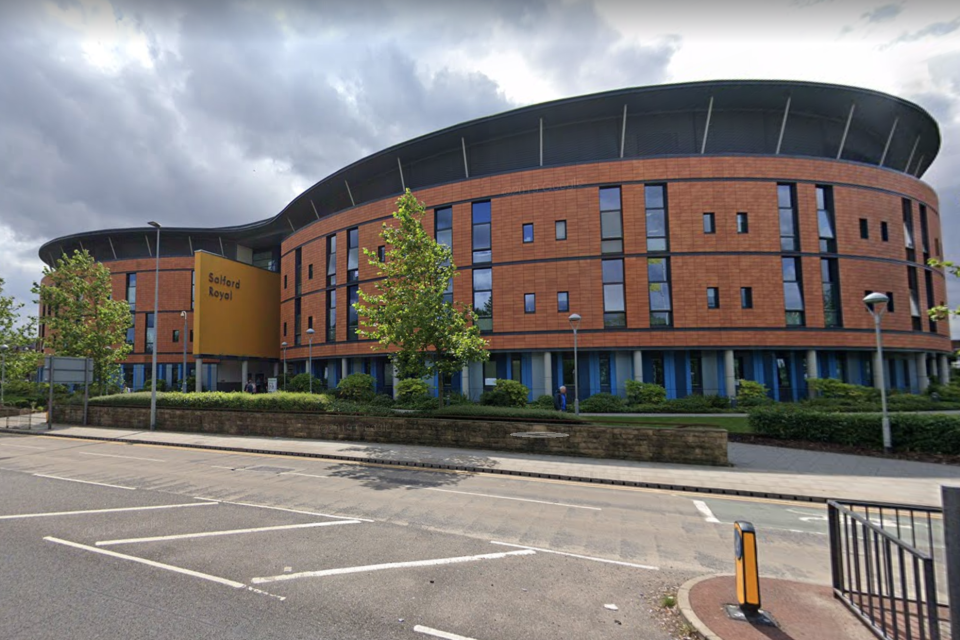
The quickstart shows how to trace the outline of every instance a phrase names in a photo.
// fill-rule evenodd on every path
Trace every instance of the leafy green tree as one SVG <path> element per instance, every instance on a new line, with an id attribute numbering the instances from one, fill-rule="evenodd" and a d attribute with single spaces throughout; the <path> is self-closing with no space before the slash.
<path id="1" fill-rule="evenodd" d="M 442 380 L 459 371 L 468 363 L 485 361 L 488 357 L 485 339 L 481 337 L 473 310 L 467 304 L 446 302 L 444 295 L 457 273 L 450 248 L 437 242 L 423 229 L 424 206 L 408 191 L 398 199 L 393 225 L 384 223 L 380 236 L 389 249 L 385 254 L 385 261 L 380 260 L 376 252 L 365 249 L 364 253 L 382 278 L 374 283 L 375 293 L 359 292 L 360 301 L 355 306 L 362 320 L 358 335 L 377 342 L 375 349 L 384 350 L 394 347 L 398 350 L 390 356 L 401 378 L 423 378 L 436 372 Z"/>
<path id="2" fill-rule="evenodd" d="M 124 300 L 113 300 L 110 272 L 103 264 L 98 262 L 86 251 L 75 250 L 73 254 L 62 256 L 53 268 L 45 267 L 43 273 L 45 282 L 34 285 L 33 292 L 38 295 L 40 304 L 48 306 L 49 312 L 39 320 L 46 328 L 44 347 L 59 356 L 85 357 L 94 359 L 94 379 L 90 382 L 102 386 L 118 375 L 118 366 L 133 349 L 125 340 L 126 330 L 131 324 L 131 315 L 128 302 Z"/>
<path id="3" fill-rule="evenodd" d="M 39 365 L 41 355 L 35 348 L 37 337 L 37 322 L 35 317 L 21 315 L 25 303 L 19 302 L 12 296 L 2 296 L 5 280 L 0 277 L 0 345 L 6 345 L 5 360 L 6 364 L 5 377 L 6 381 L 21 381 L 36 370 Z"/>

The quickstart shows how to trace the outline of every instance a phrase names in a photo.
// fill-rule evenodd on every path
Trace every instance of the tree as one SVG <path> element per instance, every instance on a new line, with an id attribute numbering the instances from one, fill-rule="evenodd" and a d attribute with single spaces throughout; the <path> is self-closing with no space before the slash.
<path id="1" fill-rule="evenodd" d="M 425 377 L 435 372 L 443 379 L 459 371 L 468 363 L 485 361 L 488 357 L 485 339 L 481 337 L 473 310 L 462 303 L 450 303 L 445 300 L 445 293 L 457 273 L 450 248 L 435 241 L 423 228 L 424 207 L 409 190 L 397 200 L 397 209 L 393 214 L 395 225 L 384 224 L 380 236 L 389 248 L 382 262 L 374 251 L 364 249 L 364 253 L 382 278 L 374 283 L 375 293 L 359 292 L 360 301 L 354 305 L 362 319 L 358 335 L 378 342 L 374 349 L 383 350 L 393 347 L 398 349 L 391 357 L 401 379 Z"/>
<path id="2" fill-rule="evenodd" d="M 110 272 L 102 263 L 96 262 L 86 250 L 75 250 L 73 254 L 62 256 L 53 268 L 45 267 L 43 272 L 45 283 L 35 284 L 33 290 L 39 297 L 40 305 L 47 305 L 48 311 L 39 322 L 47 327 L 43 346 L 57 355 L 92 358 L 94 362 L 94 378 L 91 382 L 101 386 L 118 375 L 118 364 L 126 358 L 132 348 L 125 340 L 127 330 L 131 325 L 131 314 L 128 302 L 124 300 L 113 300 Z"/>
<path id="3" fill-rule="evenodd" d="M 13 296 L 2 296 L 5 280 L 0 277 L 0 345 L 6 345 L 7 349 L 5 353 L 5 381 L 21 381 L 36 370 L 39 365 L 41 355 L 36 350 L 35 345 L 37 337 L 37 325 L 36 318 L 31 316 L 22 317 L 21 312 L 26 303 L 18 302 Z"/>

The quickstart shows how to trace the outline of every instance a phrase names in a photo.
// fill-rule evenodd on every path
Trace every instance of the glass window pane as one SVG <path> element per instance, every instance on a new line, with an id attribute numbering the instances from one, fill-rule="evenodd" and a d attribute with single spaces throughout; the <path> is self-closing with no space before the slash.
<path id="1" fill-rule="evenodd" d="M 621 193 L 619 187 L 612 187 L 608 188 L 602 188 L 599 190 L 600 198 L 600 211 L 606 211 L 617 210 L 621 209 Z"/>
<path id="2" fill-rule="evenodd" d="M 566 221 L 562 220 L 560 221 L 556 221 L 555 225 L 556 237 L 557 240 L 565 240 L 567 236 Z"/>
<path id="3" fill-rule="evenodd" d="M 670 313 L 667 311 L 657 311 L 655 312 L 651 312 L 650 317 L 650 326 L 669 326 L 670 322 Z M 655 379 L 662 381 L 662 373 L 661 371 L 659 377 L 655 371 Z"/>
<path id="4" fill-rule="evenodd" d="M 782 258 L 782 275 L 784 281 L 797 281 L 797 263 L 795 258 Z"/>
<path id="5" fill-rule="evenodd" d="M 648 259 L 648 280 L 651 282 L 667 282 L 667 265 L 666 260 L 659 258 Z"/>
<path id="6" fill-rule="evenodd" d="M 601 253 L 606 254 L 617 254 L 623 252 L 623 244 L 621 239 L 617 239 L 615 240 L 603 240 L 601 243 Z"/>
<path id="7" fill-rule="evenodd" d="M 790 185 L 778 185 L 778 206 L 782 208 L 792 208 L 792 191 Z"/>
<path id="8" fill-rule="evenodd" d="M 436 241 L 440 244 L 450 247 L 452 246 L 452 230 L 448 229 L 446 230 L 439 230 L 436 235 L 437 235 Z"/>
<path id="9" fill-rule="evenodd" d="M 558 311 L 564 312 L 569 310 L 569 305 L 568 292 L 558 292 Z"/>
<path id="10" fill-rule="evenodd" d="M 625 311 L 624 292 L 624 288 L 622 284 L 608 284 L 603 285 L 604 297 L 604 312 L 610 312 Z"/>
<path id="11" fill-rule="evenodd" d="M 671 310 L 670 299 L 670 285 L 666 283 L 649 283 L 650 310 Z"/>
<path id="12" fill-rule="evenodd" d="M 492 292 L 488 291 L 479 291 L 474 293 L 474 308 L 475 312 L 478 317 L 488 317 L 492 316 Z"/>
<path id="13" fill-rule="evenodd" d="M 825 196 L 824 191 L 825 191 L 823 187 L 816 187 L 816 200 L 818 209 L 826 209 L 825 202 Z"/>
<path id="14" fill-rule="evenodd" d="M 656 208 L 664 208 L 664 187 L 661 185 L 645 186 L 645 206 L 647 209 Z"/>
<path id="15" fill-rule="evenodd" d="M 526 313 L 535 313 L 535 294 L 525 294 L 524 299 L 524 307 Z"/>
<path id="16" fill-rule="evenodd" d="M 523 234 L 522 233 L 524 243 L 530 243 L 534 241 L 534 224 L 524 224 L 522 228 Z"/>
<path id="17" fill-rule="evenodd" d="M 439 230 L 452 228 L 452 208 L 448 207 L 436 210 L 436 228 Z"/>
<path id="18" fill-rule="evenodd" d="M 476 250 L 491 249 L 491 228 L 490 224 L 478 224 L 473 226 L 473 249 Z"/>
<path id="19" fill-rule="evenodd" d="M 832 217 L 828 211 L 822 209 L 818 211 L 819 237 L 824 238 L 834 238 L 835 236 L 834 228 Z"/>
<path id="20" fill-rule="evenodd" d="M 621 215 L 619 211 L 601 212 L 601 239 L 611 239 L 622 238 L 622 228 Z"/>
<path id="21" fill-rule="evenodd" d="M 793 212 L 791 209 L 780 209 L 779 212 L 781 236 L 791 236 L 795 234 Z"/>
<path id="22" fill-rule="evenodd" d="M 703 229 L 704 233 L 714 233 L 714 217 L 712 213 L 704 213 L 703 216 Z"/>
<path id="23" fill-rule="evenodd" d="M 492 254 L 490 250 L 486 250 L 482 251 L 473 251 L 473 263 L 487 263 L 491 262 L 492 258 Z"/>
<path id="24" fill-rule="evenodd" d="M 665 222 L 665 213 L 663 209 L 648 209 L 646 213 L 646 231 L 648 238 L 655 237 L 662 237 L 666 235 Z"/>
<path id="25" fill-rule="evenodd" d="M 472 204 L 472 220 L 474 224 L 485 223 L 491 223 L 491 204 L 488 200 L 484 202 L 477 202 Z"/>
<path id="26" fill-rule="evenodd" d="M 604 327 L 626 327 L 625 316 L 625 312 L 610 312 L 608 313 L 604 313 Z"/>
<path id="27" fill-rule="evenodd" d="M 667 243 L 666 238 L 648 238 L 647 243 L 647 247 L 648 251 L 667 251 Z"/>
<path id="28" fill-rule="evenodd" d="M 492 269 L 475 269 L 473 272 L 473 285 L 475 290 L 492 290 Z"/>
<path id="29" fill-rule="evenodd" d="M 602 282 L 607 283 L 619 283 L 623 282 L 623 260 L 602 260 Z"/>
<path id="30" fill-rule="evenodd" d="M 799 283 L 793 282 L 784 282 L 785 309 L 789 311 L 799 311 L 804 309 L 802 293 Z"/>

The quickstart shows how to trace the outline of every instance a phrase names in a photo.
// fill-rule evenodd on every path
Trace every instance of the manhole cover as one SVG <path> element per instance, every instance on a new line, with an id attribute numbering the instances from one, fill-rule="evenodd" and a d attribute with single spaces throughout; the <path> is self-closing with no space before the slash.
<path id="1" fill-rule="evenodd" d="M 568 437 L 569 434 L 563 433 L 542 431 L 544 432 L 518 432 L 510 434 L 512 437 L 525 438 L 559 438 Z"/>
<path id="2" fill-rule="evenodd" d="M 277 473 L 277 474 L 296 471 L 294 468 L 289 468 L 270 466 L 254 466 L 242 468 L 245 471 L 253 471 L 269 473 Z"/>

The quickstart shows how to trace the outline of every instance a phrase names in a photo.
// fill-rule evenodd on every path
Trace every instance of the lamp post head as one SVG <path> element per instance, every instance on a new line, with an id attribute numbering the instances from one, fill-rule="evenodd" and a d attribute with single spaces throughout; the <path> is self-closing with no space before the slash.
<path id="1" fill-rule="evenodd" d="M 569 316 L 568 321 L 575 332 L 577 330 L 581 321 L 581 317 L 578 313 L 574 313 Z"/>
<path id="2" fill-rule="evenodd" d="M 863 298 L 864 303 L 872 314 L 882 313 L 885 307 L 889 302 L 888 296 L 882 293 L 877 292 L 873 292 Z"/>
<path id="3" fill-rule="evenodd" d="M 161 226 L 158 222 L 153 221 L 149 221 L 148 224 L 148 225 L 153 227 L 160 230 Z"/>
<path id="4" fill-rule="evenodd" d="M 315 331 L 313 328 L 308 328 L 306 332 L 309 335 L 314 335 Z"/>
<path id="5" fill-rule="evenodd" d="M 288 347 L 288 343 L 285 341 L 284 340 L 281 344 L 281 346 L 284 350 L 285 349 Z"/>
<path id="6" fill-rule="evenodd" d="M 180 313 L 180 317 L 186 319 L 187 317 L 187 312 L 185 311 L 181 311 Z"/>

